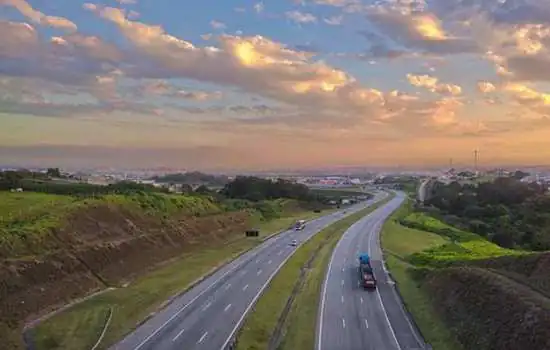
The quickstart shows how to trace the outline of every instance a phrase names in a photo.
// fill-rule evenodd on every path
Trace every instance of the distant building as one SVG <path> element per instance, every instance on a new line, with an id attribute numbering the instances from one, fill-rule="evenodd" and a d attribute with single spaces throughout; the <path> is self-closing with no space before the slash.
<path id="1" fill-rule="evenodd" d="M 96 185 L 105 186 L 116 183 L 117 182 L 113 179 L 105 176 L 95 175 L 90 175 L 92 176 L 84 177 L 82 178 L 84 182 L 89 184 Z"/>

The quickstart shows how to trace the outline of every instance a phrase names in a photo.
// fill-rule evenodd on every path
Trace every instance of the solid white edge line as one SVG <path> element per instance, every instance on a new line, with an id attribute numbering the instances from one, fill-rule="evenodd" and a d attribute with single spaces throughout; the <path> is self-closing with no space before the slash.
<path id="1" fill-rule="evenodd" d="M 326 292 L 329 278 L 331 271 L 334 258 L 338 245 L 342 241 L 340 240 L 335 247 L 332 253 L 327 270 L 323 284 L 322 298 L 321 301 L 318 321 L 317 338 L 316 350 L 321 350 L 322 344 L 322 338 L 323 324 L 324 312 L 326 296 Z"/>
<path id="2" fill-rule="evenodd" d="M 186 309 L 199 298 L 209 290 L 228 274 L 236 270 L 240 266 L 244 263 L 244 261 L 239 263 L 233 268 L 227 271 L 221 276 L 213 282 L 206 288 L 203 290 L 190 301 L 177 311 L 166 321 L 152 333 L 148 336 L 140 343 L 133 350 L 138 350 L 163 329 L 172 321 L 182 312 Z"/>
<path id="3" fill-rule="evenodd" d="M 344 233 L 341 238 L 337 243 L 333 250 L 329 263 L 323 284 L 322 296 L 321 301 L 319 308 L 319 315 L 317 323 L 317 328 L 316 332 L 317 334 L 316 345 L 315 350 L 321 350 L 322 346 L 322 338 L 323 324 L 324 312 L 326 300 L 326 292 L 329 278 L 332 268 L 333 261 L 337 250 L 347 232 L 349 232 L 353 226 L 366 217 L 370 216 L 374 211 L 373 211 L 357 221 L 350 226 Z M 376 201 L 367 201 L 367 205 L 363 209 L 370 207 L 375 204 L 387 197 L 385 196 Z"/>
<path id="4" fill-rule="evenodd" d="M 261 288 L 247 307 L 241 317 L 238 321 L 230 334 L 222 346 L 220 350 L 224 350 L 233 337 L 241 325 L 244 319 L 247 315 L 250 310 L 254 305 L 273 278 L 290 258 L 291 258 L 297 250 L 296 248 L 295 250 L 291 250 L 289 255 L 280 263 L 272 274 L 268 278 L 268 279 Z M 308 238 L 300 243 L 297 247 L 300 247 L 325 228 L 337 221 L 326 224 L 322 229 L 312 233 Z M 356 208 L 356 210 L 349 212 L 345 215 L 346 217 L 358 212 L 359 211 L 372 205 L 372 202 L 370 204 Z M 334 253 L 329 264 L 331 264 L 333 259 Z M 326 290 L 326 283 L 324 289 Z M 336 250 L 336 246 L 334 251 Z M 337 245 L 339 244 L 340 240 Z"/>
<path id="5" fill-rule="evenodd" d="M 409 315 L 406 314 L 403 303 L 402 303 L 397 291 L 396 288 L 392 288 L 393 293 L 394 297 L 400 308 L 404 318 L 406 319 L 411 331 L 417 342 L 421 347 L 425 344 L 423 340 L 421 340 L 417 330 L 413 325 L 410 320 Z M 405 199 L 405 197 L 402 197 L 402 201 L 397 207 L 393 209 L 392 214 L 401 206 Z M 378 233 L 378 238 L 379 246 L 383 254 L 381 243 L 380 231 Z M 383 269 L 387 276 L 388 270 L 383 259 Z"/>
<path id="6" fill-rule="evenodd" d="M 368 243 L 368 251 L 371 256 L 371 246 L 370 244 L 374 235 L 375 239 L 376 237 L 379 244 L 380 253 L 382 253 L 382 249 L 380 243 L 380 233 L 382 225 L 381 224 L 378 228 L 378 224 L 386 221 L 390 217 L 394 210 L 391 210 L 388 216 L 383 219 L 378 221 L 374 226 L 369 238 Z M 387 312 L 385 308 L 378 288 L 376 288 L 376 293 L 389 329 L 397 346 L 397 350 L 401 350 L 401 347 L 399 343 L 394 330 L 389 319 Z M 384 264 L 383 253 L 381 257 L 382 264 Z M 394 200 L 392 199 L 390 203 Z"/>
<path id="7" fill-rule="evenodd" d="M 182 312 L 186 309 L 199 298 L 208 291 L 214 286 L 218 284 L 225 276 L 237 270 L 241 266 L 251 261 L 260 253 L 265 249 L 266 249 L 279 239 L 281 234 L 284 234 L 285 230 L 278 235 L 273 237 L 273 239 L 268 239 L 259 246 L 255 248 L 259 250 L 255 250 L 246 252 L 235 260 L 229 262 L 226 266 L 233 264 L 236 265 L 231 268 L 214 281 L 193 298 L 186 304 L 173 314 L 172 316 L 134 348 L 134 350 L 138 350 L 163 329 L 172 321 Z M 260 246 L 267 242 L 270 242 L 262 247 Z M 251 255 L 247 258 L 246 255 Z"/>
<path id="8" fill-rule="evenodd" d="M 221 348 L 221 350 L 225 349 L 239 328 L 244 319 L 250 310 L 259 298 L 265 289 L 274 277 L 279 271 L 282 267 L 294 254 L 295 250 L 292 250 L 288 256 L 282 261 L 274 271 L 268 278 L 266 282 L 265 282 L 249 304 L 240 318 L 224 343 Z"/>
<path id="9" fill-rule="evenodd" d="M 381 306 L 387 323 L 398 349 L 401 350 L 401 347 L 398 341 L 395 333 L 392 326 L 391 325 L 390 321 L 385 308 L 384 306 L 379 292 L 377 288 L 376 290 L 379 302 Z"/>
<path id="10" fill-rule="evenodd" d="M 252 260 L 261 252 L 279 240 L 280 240 L 286 231 L 282 231 L 277 235 L 263 242 L 252 251 L 246 252 L 235 260 L 229 262 L 226 266 L 235 263 L 235 266 L 224 273 L 217 279 L 204 289 L 181 308 L 172 315 L 172 316 L 134 348 L 134 350 L 138 350 L 165 327 L 196 300 L 209 290 L 228 274 L 234 271 L 239 267 Z M 348 216 L 362 209 L 358 209 L 345 216 Z M 320 230 L 313 233 L 311 237 L 319 232 Z M 244 258 L 248 253 L 250 258 Z M 329 223 L 325 226 L 331 225 Z M 366 202 L 370 203 L 370 201 Z"/>

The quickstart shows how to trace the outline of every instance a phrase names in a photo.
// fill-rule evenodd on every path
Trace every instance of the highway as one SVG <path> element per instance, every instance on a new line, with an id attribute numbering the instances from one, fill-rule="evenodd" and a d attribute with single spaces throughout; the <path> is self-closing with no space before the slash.
<path id="1" fill-rule="evenodd" d="M 182 295 L 177 297 L 165 308 L 153 316 L 111 349 L 124 350 L 161 350 L 176 349 L 197 350 L 201 349 L 208 350 L 227 349 L 246 316 L 272 278 L 298 247 L 290 246 L 291 240 L 296 239 L 300 245 L 319 231 L 338 220 L 388 196 L 384 193 L 378 193 L 373 199 L 310 221 L 302 231 L 288 230 L 267 240 L 257 247 L 242 255 L 213 274 Z"/>
<path id="2" fill-rule="evenodd" d="M 316 350 L 380 350 L 425 349 L 424 342 L 410 322 L 392 283 L 386 273 L 379 241 L 379 232 L 384 222 L 393 211 L 398 208 L 405 198 L 403 192 L 399 194 L 388 203 L 357 222 L 346 231 L 338 243 L 333 252 L 322 291 L 316 338 Z M 371 264 L 378 283 L 376 290 L 366 291 L 359 283 L 358 257 L 361 252 L 367 252 L 371 258 Z"/>

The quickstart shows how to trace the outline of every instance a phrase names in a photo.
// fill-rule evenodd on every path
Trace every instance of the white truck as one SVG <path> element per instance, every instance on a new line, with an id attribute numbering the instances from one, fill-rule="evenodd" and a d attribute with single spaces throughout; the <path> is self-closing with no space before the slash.
<path id="1" fill-rule="evenodd" d="M 294 228 L 296 231 L 303 230 L 305 227 L 306 221 L 304 220 L 298 220 L 294 226 Z"/>

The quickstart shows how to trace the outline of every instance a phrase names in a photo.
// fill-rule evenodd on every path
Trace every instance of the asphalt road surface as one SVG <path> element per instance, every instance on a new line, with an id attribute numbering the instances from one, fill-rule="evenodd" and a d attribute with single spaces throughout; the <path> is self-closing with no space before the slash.
<path id="1" fill-rule="evenodd" d="M 317 329 L 316 350 L 381 350 L 424 349 L 425 344 L 410 322 L 392 282 L 386 274 L 379 242 L 379 232 L 382 225 L 389 215 L 400 206 L 404 198 L 403 192 L 399 194 L 388 203 L 357 222 L 346 231 L 334 250 L 323 287 Z M 358 269 L 358 255 L 366 251 L 371 259 L 371 263 L 377 282 L 377 289 L 369 291 L 360 286 L 360 275 Z"/>
<path id="2" fill-rule="evenodd" d="M 378 193 L 373 199 L 352 206 L 334 213 L 309 221 L 303 231 L 289 230 L 275 236 L 228 264 L 184 294 L 176 298 L 164 309 L 151 318 L 111 349 L 124 350 L 162 350 L 175 349 L 196 350 L 200 349 L 209 350 L 226 349 L 233 339 L 245 317 L 269 282 L 297 248 L 290 245 L 291 241 L 296 239 L 299 245 L 327 226 L 344 217 L 386 197 L 387 193 Z"/>

